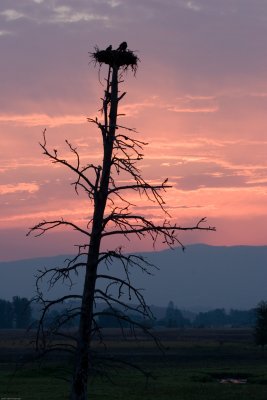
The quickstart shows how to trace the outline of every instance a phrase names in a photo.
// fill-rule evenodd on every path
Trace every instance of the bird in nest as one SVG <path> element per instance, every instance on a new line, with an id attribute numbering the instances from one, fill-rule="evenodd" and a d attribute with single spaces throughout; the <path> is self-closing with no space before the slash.
<path id="1" fill-rule="evenodd" d="M 128 44 L 127 46 L 127 42 L 123 41 L 125 42 L 122 42 L 119 46 L 117 50 L 120 51 L 126 51 Z"/>

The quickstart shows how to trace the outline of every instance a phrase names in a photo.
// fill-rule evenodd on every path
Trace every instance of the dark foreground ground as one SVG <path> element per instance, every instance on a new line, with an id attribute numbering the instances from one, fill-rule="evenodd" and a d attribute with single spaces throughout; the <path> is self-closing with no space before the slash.
<path id="1" fill-rule="evenodd" d="M 117 329 L 105 330 L 105 342 L 112 353 L 121 360 L 122 364 L 108 364 L 102 367 L 102 361 L 96 362 L 95 368 L 99 374 L 93 377 L 90 382 L 90 399 L 129 400 L 215 400 L 267 400 L 267 356 L 253 344 L 253 336 L 251 330 L 233 329 L 216 330 L 199 329 L 177 330 L 178 329 L 160 330 L 156 332 L 165 347 L 164 354 L 157 348 L 154 342 L 138 334 L 137 342 L 125 332 L 129 340 L 123 341 Z M 68 399 L 69 384 L 66 380 L 72 365 L 71 355 L 60 353 L 50 355 L 46 361 L 29 361 L 33 354 L 34 345 L 30 343 L 31 335 L 18 331 L 0 331 L 0 398 L 13 398 L 29 400 L 60 399 Z M 128 363 L 137 365 L 146 372 L 150 373 L 151 377 L 147 380 L 138 369 L 128 368 Z M 107 354 L 103 346 L 95 343 L 94 348 L 100 356 L 106 358 Z"/>

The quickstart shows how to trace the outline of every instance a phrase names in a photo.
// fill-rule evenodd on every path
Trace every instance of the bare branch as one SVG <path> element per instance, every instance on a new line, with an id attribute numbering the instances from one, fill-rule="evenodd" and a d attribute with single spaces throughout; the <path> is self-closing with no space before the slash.
<path id="1" fill-rule="evenodd" d="M 216 229 L 215 227 L 205 226 L 201 226 L 201 224 L 206 222 L 206 218 L 202 218 L 198 221 L 196 225 L 187 227 L 172 225 L 166 220 L 162 225 L 157 225 L 143 217 L 139 215 L 125 214 L 119 214 L 110 216 L 110 220 L 117 223 L 116 224 L 120 229 L 103 232 L 102 236 L 104 237 L 107 236 L 118 235 L 122 234 L 127 235 L 135 234 L 139 237 L 144 236 L 145 233 L 149 234 L 154 242 L 160 234 L 164 237 L 164 241 L 168 246 L 172 246 L 176 243 L 180 243 L 175 234 L 178 231 L 191 231 L 196 230 L 215 231 Z"/>
<path id="2" fill-rule="evenodd" d="M 65 166 L 72 171 L 77 175 L 78 175 L 78 178 L 75 184 L 76 186 L 76 192 L 77 190 L 77 186 L 81 186 L 85 189 L 86 188 L 87 193 L 91 193 L 90 191 L 95 189 L 95 185 L 89 180 L 84 173 L 88 168 L 98 169 L 96 168 L 99 168 L 92 165 L 88 166 L 84 169 L 80 170 L 80 158 L 78 153 L 76 149 L 66 140 L 66 142 L 71 152 L 75 155 L 76 159 L 76 166 L 74 166 L 66 160 L 58 157 L 57 151 L 55 148 L 53 154 L 52 152 L 48 150 L 46 136 L 46 129 L 44 129 L 43 134 L 43 143 L 39 143 L 41 147 L 43 150 L 43 154 L 47 156 L 51 159 L 53 163 L 57 163 L 61 164 Z M 85 184 L 80 183 L 81 178 L 85 183 Z"/>
<path id="3" fill-rule="evenodd" d="M 135 139 L 136 129 L 118 124 L 119 110 L 119 103 L 124 99 L 126 92 L 120 92 L 119 86 L 123 81 L 123 74 L 130 68 L 135 73 L 139 59 L 127 46 L 123 41 L 115 51 L 110 44 L 106 50 L 95 49 L 91 56 L 96 64 L 109 66 L 100 110 L 101 116 L 87 119 L 98 131 L 102 137 L 103 159 L 100 165 L 89 164 L 82 165 L 78 149 L 67 140 L 65 141 L 72 161 L 59 157 L 57 149 L 50 150 L 47 144 L 46 130 L 43 131 L 43 141 L 40 145 L 44 153 L 53 163 L 61 165 L 76 176 L 72 184 L 76 193 L 81 189 L 86 195 L 93 210 L 85 224 L 86 228 L 80 227 L 76 223 L 63 219 L 45 220 L 30 228 L 28 235 L 34 233 L 37 237 L 55 228 L 71 228 L 85 236 L 85 244 L 76 245 L 78 250 L 76 255 L 66 260 L 62 265 L 39 271 L 36 280 L 37 301 L 43 306 L 37 330 L 36 347 L 45 352 L 55 349 L 63 350 L 64 346 L 69 351 L 76 350 L 71 399 L 87 399 L 87 375 L 94 369 L 92 358 L 96 356 L 91 346 L 91 339 L 96 336 L 102 344 L 103 338 L 98 318 L 102 315 L 115 316 L 119 322 L 123 334 L 125 323 L 129 325 L 135 338 L 137 329 L 141 329 L 161 347 L 156 338 L 142 322 L 138 321 L 128 313 L 135 313 L 145 320 L 153 318 L 153 314 L 147 305 L 141 289 L 134 286 L 131 280 L 131 271 L 138 269 L 144 273 L 151 275 L 156 267 L 142 256 L 123 254 L 121 247 L 105 252 L 100 250 L 103 246 L 102 240 L 112 236 L 125 237 L 130 241 L 133 234 L 140 239 L 148 237 L 154 245 L 159 240 L 169 248 L 179 245 L 184 247 L 177 235 L 185 231 L 214 231 L 215 228 L 206 224 L 206 218 L 201 218 L 195 225 L 181 226 L 173 221 L 165 206 L 164 193 L 171 188 L 168 179 L 154 184 L 144 179 L 137 163 L 143 159 L 146 142 Z M 81 269 L 85 272 L 83 290 L 83 294 L 69 294 L 53 300 L 45 299 L 41 289 L 42 281 L 46 279 L 50 290 L 60 283 L 67 284 L 72 291 L 75 277 Z M 154 204 L 158 210 L 164 212 L 161 224 L 133 211 L 134 204 L 127 196 L 127 191 L 133 191 Z M 73 300 L 80 303 L 71 305 L 65 310 L 47 328 L 47 319 L 54 307 L 68 300 Z M 103 267 L 109 269 L 114 260 L 123 273 L 123 277 L 98 272 Z M 79 317 L 79 326 L 77 335 L 71 336 L 63 329 L 70 323 Z M 103 302 L 108 306 L 108 310 L 100 312 L 95 309 L 97 300 Z M 118 179 L 122 174 L 125 183 L 121 184 Z M 57 335 L 66 342 L 55 341 Z M 104 288 L 96 286 L 99 282 L 104 284 Z M 124 311 L 118 311 L 115 307 L 118 307 Z M 48 337 L 51 343 L 45 343 Z"/>
<path id="4" fill-rule="evenodd" d="M 67 221 L 62 218 L 61 220 L 47 221 L 43 221 L 39 223 L 30 229 L 26 236 L 28 236 L 33 232 L 37 231 L 41 231 L 38 233 L 34 235 L 37 237 L 42 235 L 46 232 L 52 229 L 62 226 L 66 226 L 71 227 L 75 230 L 89 237 L 91 237 L 91 233 L 81 228 L 77 225 L 71 222 Z"/>

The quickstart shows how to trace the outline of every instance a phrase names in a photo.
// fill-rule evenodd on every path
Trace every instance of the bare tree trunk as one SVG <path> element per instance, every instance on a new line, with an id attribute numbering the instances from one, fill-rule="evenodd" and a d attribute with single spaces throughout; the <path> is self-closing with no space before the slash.
<path id="1" fill-rule="evenodd" d="M 118 103 L 118 68 L 114 65 L 112 70 L 111 93 L 106 92 L 106 100 L 110 95 L 110 107 L 109 122 L 104 128 L 104 155 L 103 159 L 101 180 L 99 186 L 95 192 L 93 221 L 91 237 L 89 247 L 81 308 L 81 314 L 78 334 L 78 338 L 73 378 L 71 394 L 71 400 L 88 400 L 87 387 L 88 376 L 92 367 L 90 357 L 90 349 L 93 325 L 93 311 L 98 262 L 102 235 L 104 213 L 108 196 L 112 159 L 114 139 L 116 130 Z"/>
<path id="2" fill-rule="evenodd" d="M 182 231 L 201 230 L 214 231 L 215 227 L 201 226 L 207 221 L 203 217 L 193 226 L 184 227 L 171 222 L 171 217 L 166 210 L 162 192 L 171 187 L 166 179 L 158 184 L 152 184 L 144 179 L 135 163 L 143 159 L 143 148 L 147 143 L 138 140 L 127 133 L 137 131 L 117 124 L 118 104 L 125 94 L 118 91 L 119 79 L 130 67 L 135 74 L 139 59 L 131 50 L 127 50 L 127 43 L 123 41 L 115 51 L 110 45 L 105 51 L 97 49 L 92 55 L 93 60 L 100 65 L 105 64 L 109 66 L 102 108 L 103 118 L 88 118 L 89 122 L 95 124 L 102 134 L 103 148 L 103 156 L 102 165 L 90 164 L 82 165 L 79 153 L 75 147 L 65 140 L 75 162 L 60 157 L 56 149 L 50 150 L 46 140 L 46 130 L 43 131 L 43 141 L 40 145 L 44 153 L 53 163 L 60 164 L 75 173 L 74 189 L 78 195 L 79 190 L 84 191 L 93 205 L 93 215 L 86 228 L 74 222 L 63 219 L 44 220 L 31 228 L 28 235 L 34 231 L 37 237 L 56 227 L 72 228 L 86 237 L 86 242 L 78 247 L 78 254 L 71 259 L 66 259 L 63 265 L 41 270 L 36 280 L 37 301 L 43 306 L 36 335 L 36 348 L 42 356 L 48 351 L 56 350 L 73 351 L 75 355 L 71 389 L 70 400 L 88 400 L 87 383 L 94 367 L 92 358 L 91 341 L 95 334 L 101 339 L 101 327 L 98 323 L 97 317 L 104 314 L 114 316 L 122 322 L 126 322 L 133 327 L 141 328 L 157 342 L 156 338 L 148 331 L 146 327 L 131 317 L 128 313 L 135 310 L 143 319 L 151 318 L 152 314 L 141 292 L 131 282 L 129 270 L 138 268 L 143 272 L 149 273 L 154 266 L 141 255 L 124 255 L 119 246 L 111 251 L 101 251 L 101 242 L 103 238 L 114 236 L 129 238 L 134 235 L 140 240 L 147 237 L 155 244 L 159 238 L 171 249 L 177 244 L 183 247 L 177 234 Z M 42 279 L 47 277 L 50 289 L 60 282 L 67 282 L 72 288 L 73 278 L 81 269 L 85 269 L 83 294 L 69 293 L 55 299 L 46 299 L 42 290 Z M 163 223 L 156 223 L 151 219 L 132 211 L 133 206 L 124 194 L 128 190 L 135 192 L 156 204 L 165 216 Z M 46 323 L 50 312 L 59 303 L 63 304 L 70 299 L 81 300 L 81 305 L 68 308 L 51 324 Z M 101 260 L 107 266 L 117 260 L 123 271 L 124 279 L 111 272 L 98 274 L 98 266 Z M 63 330 L 65 325 L 79 315 L 80 320 L 77 338 Z M 109 309 L 104 312 L 97 312 L 94 308 L 95 301 L 102 301 Z M 77 346 L 67 345 L 61 341 L 63 336 L 75 341 Z M 122 171 L 130 179 L 123 184 L 117 178 Z M 96 286 L 97 279 L 106 284 L 104 291 Z M 125 312 L 119 314 L 114 306 L 123 306 Z M 115 286 L 117 291 L 115 297 L 112 292 Z M 56 343 L 49 339 L 59 337 Z M 110 208 L 106 211 L 107 203 Z"/>

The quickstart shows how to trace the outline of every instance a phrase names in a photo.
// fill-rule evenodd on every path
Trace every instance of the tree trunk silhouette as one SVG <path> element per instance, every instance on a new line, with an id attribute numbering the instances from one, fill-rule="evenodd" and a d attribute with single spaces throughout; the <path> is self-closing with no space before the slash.
<path id="1" fill-rule="evenodd" d="M 79 329 L 79 336 L 73 378 L 71 400 L 82 400 L 87 399 L 87 383 L 90 361 L 90 353 L 89 355 L 93 317 L 93 309 L 95 293 L 95 287 L 102 234 L 102 227 L 108 194 L 114 139 L 117 122 L 118 94 L 118 68 L 113 65 L 112 74 L 110 101 L 109 130 L 105 128 L 104 147 L 104 153 L 102 175 L 99 189 L 95 194 L 94 213 L 93 217 L 92 230 L 87 261 L 81 309 L 81 315 Z M 107 91 L 105 101 L 108 101 L 109 93 Z"/>
<path id="2" fill-rule="evenodd" d="M 126 93 L 120 94 L 118 87 L 125 71 L 131 69 L 136 72 L 138 60 L 137 56 L 127 48 L 127 43 L 123 42 L 116 51 L 110 46 L 105 50 L 96 49 L 91 55 L 97 65 L 108 64 L 105 92 L 102 101 L 102 121 L 97 118 L 87 118 L 101 131 L 103 146 L 103 156 L 102 165 L 89 164 L 82 166 L 78 151 L 66 140 L 70 151 L 77 161 L 70 162 L 60 157 L 57 150 L 48 149 L 45 130 L 41 146 L 45 155 L 55 163 L 61 164 L 76 174 L 76 179 L 73 183 L 77 193 L 81 190 L 86 193 L 93 207 L 93 214 L 85 228 L 73 222 L 62 219 L 43 221 L 32 228 L 29 233 L 33 232 L 39 236 L 52 229 L 63 226 L 74 229 L 86 237 L 86 243 L 78 246 L 78 254 L 62 266 L 46 269 L 40 272 L 36 282 L 37 292 L 37 299 L 43 306 L 36 337 L 36 348 L 45 354 L 49 350 L 65 348 L 63 343 L 47 342 L 48 331 L 45 320 L 53 306 L 70 300 L 81 300 L 80 307 L 73 306 L 64 312 L 50 327 L 50 335 L 70 338 L 76 345 L 69 344 L 67 350 L 75 354 L 70 400 L 88 400 L 87 386 L 88 378 L 94 366 L 91 348 L 92 338 L 96 336 L 102 339 L 101 327 L 98 322 L 98 315 L 114 315 L 122 322 L 141 329 L 156 340 L 147 327 L 128 315 L 127 311 L 138 313 L 143 318 L 151 318 L 152 314 L 141 292 L 131 283 L 130 270 L 137 268 L 148 274 L 153 266 L 141 255 L 124 255 L 120 246 L 113 250 L 101 251 L 102 240 L 110 236 L 126 237 L 130 239 L 134 235 L 141 240 L 148 236 L 155 244 L 158 238 L 171 248 L 177 244 L 182 245 L 176 233 L 181 231 L 196 230 L 215 230 L 205 224 L 205 218 L 201 218 L 194 226 L 183 227 L 171 222 L 170 216 L 164 207 L 162 192 L 171 187 L 166 180 L 156 185 L 151 184 L 143 179 L 136 163 L 144 158 L 142 152 L 146 143 L 129 136 L 136 131 L 118 124 L 118 105 Z M 85 270 L 85 275 L 82 295 L 70 293 L 54 300 L 46 300 L 39 285 L 44 277 L 49 277 L 49 284 L 51 288 L 59 282 L 72 284 L 74 275 L 81 269 Z M 158 206 L 164 215 L 164 223 L 158 224 L 142 215 L 133 212 L 134 206 L 127 198 L 127 191 L 136 192 Z M 124 274 L 124 279 L 115 274 L 99 272 L 99 265 L 111 265 L 114 261 L 118 262 Z M 71 335 L 64 331 L 64 325 L 78 316 L 80 318 L 77 335 Z M 105 303 L 109 311 L 97 312 L 93 307 L 97 301 Z M 116 179 L 120 173 L 127 174 L 129 178 L 126 184 L 117 183 Z M 97 288 L 98 280 L 105 282 L 105 290 Z M 118 313 L 114 306 L 122 307 L 126 311 Z"/>

